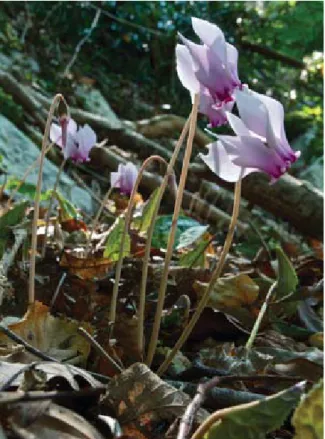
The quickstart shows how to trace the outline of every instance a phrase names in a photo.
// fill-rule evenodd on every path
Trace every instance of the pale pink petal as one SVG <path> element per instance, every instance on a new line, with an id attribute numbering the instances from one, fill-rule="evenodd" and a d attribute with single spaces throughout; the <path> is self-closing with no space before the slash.
<path id="1" fill-rule="evenodd" d="M 209 151 L 207 155 L 200 154 L 201 158 L 211 170 L 221 178 L 226 181 L 235 182 L 244 177 L 250 173 L 256 171 L 256 169 L 244 168 L 233 163 L 229 158 L 228 154 L 223 146 L 222 142 L 218 141 L 207 146 Z"/>
<path id="2" fill-rule="evenodd" d="M 75 121 L 71 118 L 69 118 L 67 129 L 68 132 L 73 136 L 75 136 L 77 132 L 77 125 Z"/>
<path id="3" fill-rule="evenodd" d="M 226 43 L 227 59 L 227 66 L 229 73 L 230 73 L 235 85 L 240 85 L 240 81 L 238 75 L 238 66 L 237 68 L 238 60 L 238 52 L 236 48 L 232 45 L 228 43 Z"/>
<path id="4" fill-rule="evenodd" d="M 192 26 L 194 31 L 205 45 L 211 48 L 215 55 L 217 55 L 221 63 L 225 65 L 227 64 L 227 59 L 226 44 L 224 35 L 220 28 L 216 25 L 204 20 L 192 17 Z"/>
<path id="5" fill-rule="evenodd" d="M 230 160 L 236 165 L 251 168 L 255 168 L 268 174 L 277 179 L 281 174 L 285 172 L 287 168 L 285 163 L 276 153 L 273 149 L 266 147 L 262 141 L 258 138 L 245 136 L 241 137 L 223 136 L 219 136 L 219 137 L 223 144 L 225 149 L 229 155 Z"/>
<path id="6" fill-rule="evenodd" d="M 252 91 L 247 89 L 241 90 L 237 89 L 234 93 L 235 94 L 236 102 L 241 119 L 248 129 L 266 139 L 268 134 L 269 126 L 269 117 L 267 109 L 263 102 L 254 95 Z"/>
<path id="7" fill-rule="evenodd" d="M 176 47 L 176 56 L 177 70 L 178 76 L 184 87 L 188 89 L 192 93 L 198 93 L 199 91 L 200 85 L 194 73 L 194 68 L 192 58 L 188 49 L 186 46 L 178 44 Z"/>
<path id="8" fill-rule="evenodd" d="M 246 126 L 240 118 L 229 112 L 227 112 L 227 119 L 231 127 L 237 136 L 248 136 L 251 134 L 250 133 Z"/>
<path id="9" fill-rule="evenodd" d="M 63 147 L 62 142 L 62 131 L 60 126 L 54 123 L 52 123 L 50 129 L 50 138 L 51 142 L 56 144 L 62 148 Z"/>
<path id="10" fill-rule="evenodd" d="M 89 153 L 92 147 L 96 144 L 97 140 L 97 138 L 96 134 L 89 125 L 85 124 L 84 127 L 79 128 L 79 129 L 76 135 L 76 138 L 78 145 L 81 157 L 84 157 L 84 160 L 88 160 L 89 156 Z"/>

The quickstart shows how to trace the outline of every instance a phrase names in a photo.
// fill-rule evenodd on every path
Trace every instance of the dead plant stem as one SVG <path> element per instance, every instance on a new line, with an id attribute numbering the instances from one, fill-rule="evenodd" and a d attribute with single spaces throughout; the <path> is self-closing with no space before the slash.
<path id="1" fill-rule="evenodd" d="M 146 360 L 146 364 L 150 367 L 152 362 L 155 351 L 157 346 L 162 314 L 165 299 L 168 277 L 169 268 L 173 252 L 178 218 L 182 203 L 185 186 L 192 150 L 193 142 L 196 130 L 197 115 L 199 102 L 199 96 L 197 93 L 194 98 L 189 129 L 189 134 L 186 147 L 181 175 L 174 208 L 171 229 L 169 235 L 166 254 L 162 276 L 159 289 L 157 307 L 150 341 Z"/>
<path id="2" fill-rule="evenodd" d="M 213 288 L 223 269 L 225 261 L 231 246 L 239 213 L 241 194 L 241 179 L 235 184 L 235 190 L 233 210 L 232 216 L 228 231 L 222 252 L 216 268 L 212 274 L 210 282 L 197 307 L 191 319 L 173 348 L 170 353 L 159 368 L 157 373 L 160 377 L 166 370 L 176 354 L 181 348 L 188 338 L 199 318 L 208 301 Z"/>
<path id="3" fill-rule="evenodd" d="M 50 219 L 51 211 L 55 195 L 60 179 L 63 169 L 68 159 L 64 159 L 61 164 L 59 169 L 57 173 L 56 179 L 53 187 L 49 203 L 47 213 L 46 212 L 45 224 L 44 241 L 41 255 L 43 259 L 45 255 L 47 242 L 46 242 L 48 231 Z"/>
<path id="4" fill-rule="evenodd" d="M 271 298 L 277 286 L 278 282 L 276 280 L 271 286 L 267 294 L 264 302 L 260 310 L 257 318 L 253 327 L 249 338 L 245 346 L 247 351 L 251 349 L 256 337 L 260 327 L 260 325 L 264 316 Z"/>
<path id="5" fill-rule="evenodd" d="M 142 268 L 142 275 L 140 287 L 138 318 L 138 325 L 137 329 L 138 333 L 137 337 L 138 341 L 139 350 L 142 356 L 144 351 L 144 317 L 145 311 L 146 289 L 148 273 L 151 245 L 156 219 L 158 214 L 162 198 L 167 186 L 169 177 L 174 170 L 174 167 L 179 153 L 189 129 L 190 121 L 189 117 L 184 126 L 172 156 L 168 165 L 166 173 L 160 187 L 152 216 L 150 225 L 148 229 Z"/>
<path id="6" fill-rule="evenodd" d="M 111 326 L 111 335 L 113 331 L 116 318 L 116 313 L 118 294 L 119 286 L 121 275 L 123 260 L 123 252 L 125 244 L 126 237 L 130 224 L 133 210 L 135 203 L 135 197 L 144 172 L 147 167 L 154 161 L 158 161 L 162 162 L 167 165 L 166 161 L 162 157 L 157 155 L 153 155 L 146 159 L 143 163 L 140 169 L 135 183 L 131 193 L 128 205 L 125 216 L 125 221 L 123 233 L 121 239 L 119 257 L 116 267 L 115 278 L 110 309 L 109 318 L 109 322 Z"/>
<path id="7" fill-rule="evenodd" d="M 112 186 L 106 193 L 105 197 L 102 200 L 96 215 L 94 218 L 90 227 L 90 232 L 86 245 L 86 254 L 88 257 L 90 252 L 89 250 L 94 230 L 95 230 L 98 224 L 101 215 L 109 199 L 114 188 Z"/>
<path id="8" fill-rule="evenodd" d="M 42 144 L 39 168 L 38 178 L 37 182 L 35 198 L 34 213 L 32 227 L 31 252 L 30 264 L 29 277 L 29 292 L 28 296 L 29 304 L 30 305 L 34 303 L 35 297 L 35 267 L 36 263 L 37 241 L 37 225 L 39 217 L 39 212 L 40 198 L 42 183 L 42 177 L 45 154 L 46 150 L 46 146 L 48 141 L 52 119 L 56 108 L 58 103 L 64 97 L 60 94 L 57 94 L 53 99 L 49 111 L 46 123 Z"/>

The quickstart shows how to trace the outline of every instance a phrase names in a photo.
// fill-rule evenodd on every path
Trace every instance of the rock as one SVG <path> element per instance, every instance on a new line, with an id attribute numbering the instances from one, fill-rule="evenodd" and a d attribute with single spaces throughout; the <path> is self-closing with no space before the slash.
<path id="1" fill-rule="evenodd" d="M 10 121 L 0 114 L 0 154 L 3 158 L 1 163 L 1 167 L 7 170 L 9 177 L 13 176 L 18 178 L 22 177 L 26 169 L 36 160 L 39 155 L 39 150 L 37 146 Z M 59 188 L 62 193 L 77 207 L 88 212 L 92 211 L 92 199 L 88 192 L 77 186 L 75 181 L 62 172 Z M 43 181 L 42 190 L 47 190 L 54 186 L 58 169 L 54 164 L 47 159 L 45 159 L 43 171 Z M 38 167 L 27 178 L 28 182 L 36 184 L 37 179 Z"/>
<path id="2" fill-rule="evenodd" d="M 323 191 L 323 187 L 324 177 L 323 168 L 324 166 L 322 157 L 321 157 L 317 159 L 312 164 L 302 171 L 300 172 L 299 177 L 300 178 L 309 182 L 315 187 Z"/>
<path id="3" fill-rule="evenodd" d="M 122 129 L 122 123 L 110 106 L 102 94 L 98 89 L 82 84 L 83 85 L 78 85 L 75 91 L 75 95 L 84 109 L 85 110 L 95 114 L 97 114 L 109 120 L 114 130 L 115 129 Z"/>

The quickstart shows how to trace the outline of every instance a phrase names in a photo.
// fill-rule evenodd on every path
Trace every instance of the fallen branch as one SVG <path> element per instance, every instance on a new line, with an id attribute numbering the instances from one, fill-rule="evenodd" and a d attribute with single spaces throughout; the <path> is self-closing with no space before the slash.
<path id="1" fill-rule="evenodd" d="M 262 208 L 296 227 L 298 231 L 309 236 L 322 240 L 323 234 L 323 193 L 307 182 L 299 180 L 292 176 L 288 175 L 284 175 L 274 184 L 270 186 L 268 177 L 264 174 L 259 173 L 255 173 L 246 177 L 243 181 L 243 186 L 242 191 L 243 195 L 249 202 Z M 224 187 L 231 188 L 230 184 L 225 182 L 212 173 L 206 165 L 202 164 L 192 164 L 191 169 L 189 187 L 196 188 L 202 179 L 215 182 Z"/>

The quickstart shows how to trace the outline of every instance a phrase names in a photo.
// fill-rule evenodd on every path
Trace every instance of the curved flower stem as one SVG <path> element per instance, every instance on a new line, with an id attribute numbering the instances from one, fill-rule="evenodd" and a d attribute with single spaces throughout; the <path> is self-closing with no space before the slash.
<path id="1" fill-rule="evenodd" d="M 20 181 L 17 187 L 12 191 L 8 200 L 7 201 L 7 205 L 9 205 L 18 191 L 25 182 L 29 174 L 36 168 L 39 163 L 41 159 L 41 153 L 38 158 L 28 167 Z M 46 148 L 45 152 L 45 156 L 49 151 L 53 147 L 54 143 L 50 143 Z"/>
<path id="2" fill-rule="evenodd" d="M 168 180 L 172 172 L 179 153 L 189 129 L 190 121 L 190 117 L 184 126 L 179 139 L 175 147 L 174 151 L 167 168 L 166 173 L 159 189 L 155 207 L 152 216 L 150 225 L 148 229 L 142 268 L 142 275 L 140 287 L 138 318 L 137 336 L 138 344 L 141 355 L 144 353 L 144 315 L 145 311 L 146 289 L 149 263 L 152 239 L 156 220 L 159 210 L 162 198 L 168 184 Z"/>
<path id="3" fill-rule="evenodd" d="M 105 196 L 101 202 L 99 208 L 95 217 L 94 218 L 90 227 L 90 232 L 86 245 L 86 255 L 88 258 L 90 251 L 90 249 L 89 249 L 94 231 L 98 225 L 99 219 L 109 199 L 114 188 L 115 187 L 110 187 L 107 192 Z"/>
<path id="4" fill-rule="evenodd" d="M 182 202 L 185 185 L 192 151 L 192 147 L 196 129 L 196 125 L 199 100 L 199 96 L 197 93 L 195 96 L 191 114 L 189 133 L 184 157 L 182 170 L 174 208 L 171 228 L 168 241 L 167 248 L 162 277 L 158 294 L 158 299 L 156 312 L 146 360 L 146 363 L 150 368 L 158 341 L 159 332 L 167 285 L 169 268 L 173 252 L 178 218 Z"/>
<path id="5" fill-rule="evenodd" d="M 278 284 L 276 280 L 270 287 L 263 304 L 253 327 L 249 338 L 245 346 L 247 350 L 247 351 L 251 349 L 256 337 L 260 327 L 261 322 L 264 316 L 266 311 L 272 295 Z"/>
<path id="6" fill-rule="evenodd" d="M 56 190 L 59 183 L 62 172 L 65 165 L 68 159 L 64 159 L 61 164 L 59 169 L 57 173 L 56 179 L 54 184 L 47 211 L 45 221 L 45 228 L 44 241 L 42 249 L 41 257 L 44 258 L 45 255 L 47 242 L 46 242 L 49 225 L 51 211 L 53 203 Z"/>
<path id="7" fill-rule="evenodd" d="M 39 216 L 39 211 L 40 197 L 42 182 L 42 174 L 47 143 L 49 136 L 50 129 L 53 116 L 58 103 L 64 97 L 60 94 L 57 94 L 53 99 L 48 115 L 42 142 L 39 170 L 35 198 L 34 213 L 32 227 L 31 252 L 30 264 L 29 277 L 29 294 L 28 292 L 29 305 L 33 304 L 35 299 L 35 267 L 36 263 L 37 241 L 37 224 Z"/>
<path id="8" fill-rule="evenodd" d="M 123 250 L 125 245 L 125 241 L 129 226 L 131 221 L 132 213 L 135 202 L 135 197 L 144 172 L 145 170 L 151 162 L 156 160 L 167 164 L 165 160 L 161 156 L 153 155 L 146 159 L 143 163 L 140 169 L 136 180 L 131 193 L 128 205 L 125 216 L 125 221 L 124 228 L 121 240 L 120 247 L 119 258 L 116 266 L 116 270 L 113 290 L 109 316 L 110 332 L 111 335 L 114 328 L 114 324 L 116 319 L 116 313 L 118 293 L 123 261 Z"/>
<path id="9" fill-rule="evenodd" d="M 157 372 L 159 376 L 164 373 L 178 351 L 181 348 L 188 338 L 199 318 L 203 310 L 207 304 L 212 290 L 223 269 L 225 261 L 231 246 L 234 234 L 240 206 L 241 192 L 241 179 L 235 184 L 235 189 L 233 211 L 231 220 L 224 245 L 221 255 L 216 268 L 212 274 L 209 284 L 200 301 L 194 314 L 170 353 L 159 368 Z"/>

